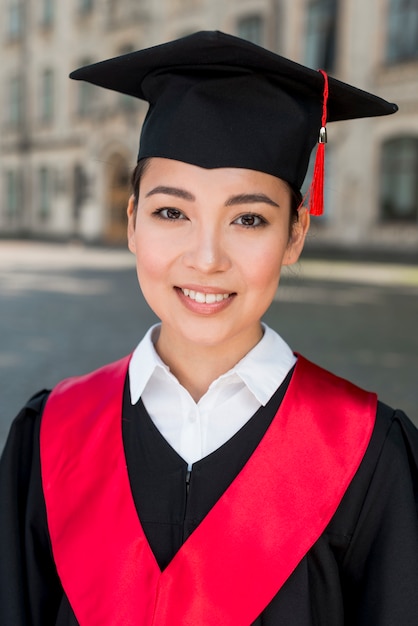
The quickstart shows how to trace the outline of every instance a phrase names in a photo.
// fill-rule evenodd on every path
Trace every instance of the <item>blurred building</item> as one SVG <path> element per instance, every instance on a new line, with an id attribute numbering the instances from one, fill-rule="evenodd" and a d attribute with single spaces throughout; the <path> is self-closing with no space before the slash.
<path id="1" fill-rule="evenodd" d="M 140 123 L 146 111 L 145 103 L 68 79 L 69 72 L 78 66 L 181 36 L 197 30 L 217 29 L 241 36 L 315 68 L 324 68 L 332 75 L 398 103 L 401 110 L 395 116 L 329 125 L 328 136 L 325 217 L 316 221 L 309 245 L 418 252 L 418 0 L 175 0 L 69 0 L 59 3 L 52 0 L 0 0 L 2 20 L 0 48 L 1 118 L 0 149 L 0 236 L 80 237 L 86 240 L 120 242 L 125 238 L 125 214 L 131 170 L 135 164 Z"/>

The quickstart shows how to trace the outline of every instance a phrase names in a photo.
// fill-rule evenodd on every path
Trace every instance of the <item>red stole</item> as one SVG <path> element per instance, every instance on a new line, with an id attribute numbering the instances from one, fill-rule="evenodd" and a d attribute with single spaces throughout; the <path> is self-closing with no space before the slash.
<path id="1" fill-rule="evenodd" d="M 103 626 L 249 626 L 269 603 L 324 530 L 334 514 L 364 455 L 372 433 L 376 410 L 376 397 L 310 363 L 299 356 L 287 393 L 275 417 L 256 450 L 237 477 L 162 573 L 158 567 L 139 522 L 131 492 L 123 448 L 121 421 L 122 398 L 129 357 L 86 376 L 62 382 L 51 394 L 44 412 L 41 429 L 41 467 L 49 530 L 56 566 L 64 589 L 80 626 L 99 624 Z"/>

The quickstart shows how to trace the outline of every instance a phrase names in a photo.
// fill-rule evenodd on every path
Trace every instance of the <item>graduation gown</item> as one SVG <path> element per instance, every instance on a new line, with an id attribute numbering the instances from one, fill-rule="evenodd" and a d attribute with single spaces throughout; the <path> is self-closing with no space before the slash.
<path id="1" fill-rule="evenodd" d="M 257 626 L 296 625 L 345 626 L 349 625 L 406 626 L 418 624 L 418 524 L 417 520 L 418 462 L 418 437 L 415 429 L 403 414 L 379 403 L 375 428 L 364 458 L 330 523 L 275 597 L 254 622 Z M 133 499 L 147 539 L 161 569 L 167 566 L 187 538 L 200 523 L 254 452 L 272 420 L 285 395 L 290 375 L 265 407 L 261 408 L 241 430 L 220 448 L 194 465 L 189 477 L 186 464 L 165 441 L 153 424 L 141 402 L 132 408 L 126 384 L 123 411 L 123 441 Z M 15 421 L 2 459 L 0 489 L 1 550 L 0 575 L 0 624 L 75 626 L 77 622 L 59 581 L 52 556 L 41 481 L 39 451 L 39 434 L 42 412 L 47 394 L 41 393 L 30 401 Z"/>

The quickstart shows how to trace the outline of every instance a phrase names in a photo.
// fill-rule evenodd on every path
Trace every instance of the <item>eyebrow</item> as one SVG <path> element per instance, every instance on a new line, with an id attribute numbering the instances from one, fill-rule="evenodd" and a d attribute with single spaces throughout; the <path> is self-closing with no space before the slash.
<path id="1" fill-rule="evenodd" d="M 253 194 L 239 194 L 231 197 L 225 202 L 225 206 L 234 206 L 244 204 L 264 203 L 275 207 L 279 207 L 279 205 L 264 193 L 257 193 Z M 181 188 L 160 185 L 149 191 L 146 195 L 146 197 L 158 194 L 162 194 L 169 195 L 189 201 L 195 201 L 196 199 L 194 195 L 190 192 Z"/>
<path id="2" fill-rule="evenodd" d="M 196 199 L 194 195 L 187 191 L 183 189 L 174 187 L 166 186 L 158 186 L 153 189 L 147 193 L 145 197 L 149 197 L 156 194 L 162 194 L 169 195 L 186 200 L 191 201 L 195 201 Z"/>
<path id="3" fill-rule="evenodd" d="M 243 204 L 264 203 L 276 207 L 280 206 L 269 197 L 263 193 L 257 193 L 255 194 L 241 194 L 234 196 L 230 197 L 225 204 L 225 206 L 233 206 Z"/>

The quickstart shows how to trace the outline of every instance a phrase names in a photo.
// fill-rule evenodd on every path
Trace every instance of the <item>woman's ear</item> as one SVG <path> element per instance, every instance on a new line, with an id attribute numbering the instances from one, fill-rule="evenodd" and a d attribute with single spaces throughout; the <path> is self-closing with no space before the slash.
<path id="1" fill-rule="evenodd" d="M 127 230 L 128 248 L 131 252 L 135 254 L 136 250 L 135 239 L 135 233 L 136 211 L 136 206 L 135 199 L 133 195 L 131 195 L 128 202 L 127 213 L 128 221 Z"/>
<path id="2" fill-rule="evenodd" d="M 283 265 L 290 265 L 297 262 L 303 249 L 307 233 L 310 226 L 310 216 L 306 207 L 302 206 L 298 211 L 298 221 L 293 224 L 291 235 L 289 239 L 288 245 L 283 258 Z"/>

